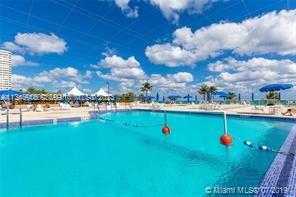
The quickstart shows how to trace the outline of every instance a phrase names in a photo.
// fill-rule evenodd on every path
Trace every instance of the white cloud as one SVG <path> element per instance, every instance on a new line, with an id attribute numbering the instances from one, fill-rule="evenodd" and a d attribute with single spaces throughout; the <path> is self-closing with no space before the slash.
<path id="1" fill-rule="evenodd" d="M 21 47 L 13 42 L 4 42 L 3 44 L 3 48 L 9 51 L 14 52 L 21 53 L 22 55 L 25 51 L 24 48 Z"/>
<path id="2" fill-rule="evenodd" d="M 171 67 L 187 65 L 191 66 L 195 64 L 199 61 L 205 60 L 211 57 L 215 57 L 221 55 L 224 51 L 228 50 L 240 55 L 268 54 L 287 55 L 296 55 L 296 10 L 283 10 L 278 13 L 274 11 L 261 16 L 245 20 L 240 23 L 225 22 L 227 23 L 212 24 L 208 27 L 204 27 L 199 29 L 194 32 L 188 27 L 184 27 L 176 30 L 173 34 L 173 39 L 171 43 L 158 44 L 147 47 L 145 53 L 151 62 L 158 64 L 164 64 Z"/>
<path id="3" fill-rule="evenodd" d="M 258 58 L 254 58 L 244 61 L 237 60 L 232 58 L 227 58 L 222 61 L 218 61 L 214 63 L 208 64 L 208 69 L 213 72 L 220 72 L 216 77 L 211 76 L 207 80 L 208 83 L 212 83 L 223 89 L 231 91 L 237 90 L 250 92 L 251 91 L 257 90 L 263 85 L 271 83 L 289 83 L 296 84 L 296 63 L 288 59 L 279 60 L 273 59 Z"/>
<path id="4" fill-rule="evenodd" d="M 131 0 L 115 0 L 115 4 L 120 8 L 123 14 L 129 18 L 137 18 L 139 14 L 138 13 L 138 7 L 136 6 L 133 8 L 132 8 L 128 5 L 130 1 Z"/>
<path id="5" fill-rule="evenodd" d="M 35 62 L 28 61 L 27 62 L 23 56 L 19 55 L 12 54 L 11 60 L 12 62 L 12 66 L 38 66 L 39 64 Z"/>
<path id="6" fill-rule="evenodd" d="M 4 48 L 13 52 L 17 52 L 22 53 L 27 52 L 31 54 L 38 54 L 55 53 L 60 54 L 64 53 L 67 49 L 66 42 L 62 39 L 52 33 L 50 35 L 42 33 L 18 33 L 15 37 L 14 42 L 6 42 L 2 44 Z"/>
<path id="7" fill-rule="evenodd" d="M 176 93 L 177 94 L 183 94 L 188 93 L 188 91 L 187 84 L 193 81 L 194 79 L 192 75 L 192 74 L 185 72 L 181 72 L 173 74 L 168 74 L 165 76 L 163 76 L 159 74 L 152 74 L 149 79 L 148 81 L 151 83 L 156 91 L 160 92 L 164 94 Z"/>
<path id="8" fill-rule="evenodd" d="M 197 58 L 196 57 L 192 52 L 185 50 L 178 46 L 174 46 L 169 44 L 165 44 L 161 45 L 157 44 L 152 46 L 148 46 L 145 51 L 145 55 L 150 59 L 150 61 L 156 64 L 164 64 L 170 67 L 184 66 L 187 65 L 194 66 L 194 64 Z"/>
<path id="9" fill-rule="evenodd" d="M 96 71 L 97 76 L 101 78 L 106 80 L 110 80 L 119 82 L 119 88 L 120 92 L 127 92 L 132 91 L 139 92 L 142 83 L 148 81 L 152 84 L 155 91 L 159 91 L 164 93 L 182 91 L 186 91 L 186 85 L 194 80 L 192 74 L 185 72 L 181 72 L 173 74 L 168 74 L 165 76 L 158 74 L 153 74 L 149 76 L 144 72 L 140 66 L 140 64 L 133 56 L 128 58 L 129 59 L 124 59 L 118 56 L 114 55 L 112 56 L 106 57 L 98 63 L 100 69 L 110 69 L 110 72 L 104 73 L 100 70 Z"/>
<path id="10" fill-rule="evenodd" d="M 179 83 L 183 83 L 192 82 L 194 79 L 192 75 L 193 74 L 191 74 L 187 72 L 178 72 L 180 73 L 172 74 L 168 74 L 168 78 L 172 79 L 175 82 Z"/>
<path id="11" fill-rule="evenodd" d="M 85 77 L 88 78 L 92 78 L 92 72 L 88 70 L 87 70 L 85 74 Z"/>
<path id="12" fill-rule="evenodd" d="M 115 48 L 112 48 L 108 46 L 106 46 L 105 49 L 105 51 L 101 53 L 101 55 L 106 57 L 109 56 L 115 55 L 117 51 Z"/>
<path id="13" fill-rule="evenodd" d="M 18 89 L 24 89 L 32 86 L 37 87 L 53 87 L 57 89 L 73 87 L 73 86 L 81 84 L 85 84 L 89 83 L 85 80 L 87 77 L 80 74 L 78 70 L 72 67 L 69 67 L 65 68 L 55 68 L 51 70 L 47 71 L 43 71 L 39 73 L 33 77 L 29 77 L 21 75 L 16 75 L 15 73 L 12 77 L 12 80 L 13 88 Z"/>
<path id="14" fill-rule="evenodd" d="M 146 77 L 144 70 L 140 67 L 140 63 L 136 60 L 134 56 L 132 56 L 125 60 L 125 59 L 116 55 L 112 55 L 114 56 L 108 56 L 101 60 L 98 64 L 103 68 L 105 68 L 110 69 L 110 73 L 106 74 L 104 74 L 100 71 L 97 72 L 97 75 L 102 78 L 116 80 L 120 81 L 122 79 L 138 79 L 136 80 L 145 79 Z"/>
<path id="15" fill-rule="evenodd" d="M 216 0 L 150 0 L 150 3 L 155 6 L 159 7 L 165 17 L 174 23 L 177 23 L 179 19 L 179 14 L 184 11 L 187 10 L 189 14 L 192 13 L 200 13 L 213 2 L 218 1 Z"/>

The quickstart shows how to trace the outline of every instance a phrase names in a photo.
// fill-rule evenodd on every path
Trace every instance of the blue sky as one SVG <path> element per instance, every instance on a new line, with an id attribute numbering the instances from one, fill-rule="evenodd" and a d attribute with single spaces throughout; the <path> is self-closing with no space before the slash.
<path id="1" fill-rule="evenodd" d="M 26 88 L 32 86 L 52 90 L 61 90 L 66 91 L 75 85 L 87 92 L 92 92 L 105 85 L 108 80 L 111 85 L 111 89 L 114 93 L 132 91 L 139 92 L 139 87 L 145 80 L 153 83 L 154 91 L 163 94 L 196 94 L 198 87 L 202 84 L 215 85 L 222 90 L 242 93 L 243 97 L 248 98 L 253 90 L 260 98 L 258 90 L 262 85 L 274 82 L 285 82 L 295 84 L 296 80 L 296 1 L 288 0 L 226 0 L 222 1 L 212 0 L 181 0 L 176 2 L 169 0 L 148 0 L 144 1 L 130 0 L 103 1 L 87 0 L 60 1 L 54 0 L 31 0 L 7 1 L 3 0 L 0 4 L 1 12 L 0 22 L 1 48 L 12 51 L 14 55 L 13 80 L 15 89 Z M 282 93 L 287 97 L 293 97 L 292 91 Z"/>

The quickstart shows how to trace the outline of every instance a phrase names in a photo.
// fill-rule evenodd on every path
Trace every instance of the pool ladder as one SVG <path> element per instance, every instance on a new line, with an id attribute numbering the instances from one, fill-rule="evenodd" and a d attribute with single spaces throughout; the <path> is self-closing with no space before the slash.
<path id="1" fill-rule="evenodd" d="M 10 111 L 9 113 L 10 109 L 9 111 L 9 106 L 7 106 L 6 113 L 6 128 L 8 131 L 10 123 L 9 118 Z M 22 128 L 23 124 L 23 115 L 22 108 L 20 108 L 19 111 L 18 115 L 19 113 L 19 127 Z"/>

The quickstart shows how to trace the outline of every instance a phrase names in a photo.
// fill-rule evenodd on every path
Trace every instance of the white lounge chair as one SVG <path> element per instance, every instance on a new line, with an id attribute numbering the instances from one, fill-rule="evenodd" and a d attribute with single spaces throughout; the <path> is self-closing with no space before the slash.
<path id="1" fill-rule="evenodd" d="M 35 110 L 37 112 L 43 112 L 44 111 L 42 105 L 38 104 Z"/>
<path id="2" fill-rule="evenodd" d="M 64 104 L 64 109 L 67 110 L 71 109 L 71 108 L 70 104 Z"/>
<path id="3" fill-rule="evenodd" d="M 221 110 L 221 105 L 217 103 L 216 103 L 214 107 L 214 110 Z"/>
<path id="4" fill-rule="evenodd" d="M 254 109 L 253 107 L 252 111 L 258 111 L 265 112 L 264 107 L 259 107 L 255 105 L 254 104 Z"/>

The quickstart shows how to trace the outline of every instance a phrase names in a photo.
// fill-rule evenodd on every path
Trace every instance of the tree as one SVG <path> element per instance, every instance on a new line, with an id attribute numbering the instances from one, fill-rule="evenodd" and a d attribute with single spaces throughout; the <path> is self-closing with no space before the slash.
<path id="1" fill-rule="evenodd" d="M 214 86 L 210 86 L 209 89 L 210 95 L 211 93 L 211 98 L 213 98 L 213 95 L 217 92 L 217 88 Z"/>
<path id="2" fill-rule="evenodd" d="M 122 94 L 120 98 L 120 101 L 123 102 L 133 102 L 133 101 L 136 97 L 136 95 L 132 92 L 127 92 L 129 93 Z"/>
<path id="3" fill-rule="evenodd" d="M 43 88 L 42 90 L 35 88 L 32 87 L 28 88 L 25 92 L 25 93 L 30 94 L 48 94 L 51 92 L 45 91 Z"/>
<path id="4" fill-rule="evenodd" d="M 198 92 L 201 96 L 202 94 L 203 100 L 204 102 L 206 98 L 206 96 L 207 92 L 208 94 L 209 88 L 207 85 L 203 85 L 199 88 Z"/>
<path id="5" fill-rule="evenodd" d="M 146 83 L 143 83 L 141 88 L 141 92 L 144 92 L 146 97 L 147 95 L 148 97 L 148 94 L 149 90 L 151 93 L 152 89 L 152 85 L 148 82 L 144 82 Z"/>
<path id="6" fill-rule="evenodd" d="M 232 92 L 228 92 L 228 96 L 227 99 L 231 100 L 235 98 L 236 96 L 236 94 Z"/>
<path id="7" fill-rule="evenodd" d="M 267 99 L 278 99 L 278 96 L 276 92 L 272 91 L 268 92 L 268 94 L 266 96 Z"/>

